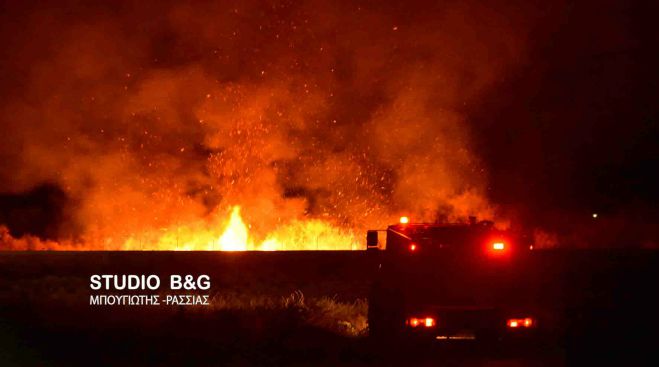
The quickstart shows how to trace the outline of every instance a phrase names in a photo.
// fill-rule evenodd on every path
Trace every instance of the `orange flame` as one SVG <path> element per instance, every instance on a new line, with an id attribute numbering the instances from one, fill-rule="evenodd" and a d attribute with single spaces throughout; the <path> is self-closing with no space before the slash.
<path id="1" fill-rule="evenodd" d="M 244 251 L 248 249 L 248 230 L 240 215 L 240 206 L 235 206 L 232 210 L 230 218 L 226 228 L 218 240 L 220 246 L 220 250 L 225 251 Z"/>
<path id="2" fill-rule="evenodd" d="M 261 241 L 257 241 L 257 236 L 250 233 L 250 226 L 246 224 L 241 215 L 241 206 L 233 206 L 228 219 L 223 220 L 217 215 L 211 216 L 210 220 L 190 223 L 172 228 L 163 228 L 144 232 L 124 239 L 105 237 L 99 239 L 87 238 L 80 241 L 43 241 L 31 236 L 13 238 L 5 227 L 0 227 L 0 250 L 164 250 L 187 251 L 191 250 L 212 251 L 247 251 L 251 250 L 264 251 L 299 250 L 357 250 L 363 247 L 355 234 L 351 231 L 340 229 L 328 222 L 316 219 L 302 220 L 294 220 L 277 228 L 263 236 Z"/>
<path id="3" fill-rule="evenodd" d="M 157 239 L 155 249 L 160 250 L 201 250 L 244 251 L 253 250 L 262 251 L 301 250 L 354 250 L 362 248 L 354 233 L 340 229 L 327 222 L 314 219 L 301 221 L 297 220 L 281 226 L 267 234 L 262 241 L 257 242 L 255 236 L 251 235 L 248 226 L 241 217 L 241 206 L 234 206 L 225 225 L 216 227 L 224 229 L 219 234 L 212 228 L 205 228 L 195 229 L 195 225 L 179 227 L 175 233 L 167 233 Z M 132 239 L 123 244 L 122 249 L 128 249 L 133 248 Z"/>

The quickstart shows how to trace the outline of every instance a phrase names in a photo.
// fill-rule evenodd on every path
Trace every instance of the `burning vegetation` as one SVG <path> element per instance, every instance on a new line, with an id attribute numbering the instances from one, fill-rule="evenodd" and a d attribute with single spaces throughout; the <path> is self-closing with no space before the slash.
<path id="1" fill-rule="evenodd" d="M 163 4 L 159 2 L 122 2 L 121 6 L 96 4 L 83 8 L 63 5 L 29 10 L 2 25 L 3 39 L 13 36 L 4 49 L 13 56 L 1 66 L 11 74 L 4 85 L 0 117 L 6 139 L 0 149 L 0 192 L 16 196 L 44 184 L 58 186 L 66 198 L 48 233 L 13 233 L 11 225 L 1 230 L 1 249 L 158 250 L 297 250 L 362 249 L 363 229 L 382 227 L 405 213 L 418 220 L 459 220 L 471 215 L 490 218 L 494 212 L 486 197 L 487 175 L 471 147 L 465 112 L 471 102 L 514 65 L 525 42 L 525 12 L 494 11 L 475 3 L 460 2 L 425 9 L 412 19 L 389 5 L 317 2 L 269 3 L 238 1 L 231 3 Z M 8 216 L 30 218 L 30 213 L 16 209 Z"/>

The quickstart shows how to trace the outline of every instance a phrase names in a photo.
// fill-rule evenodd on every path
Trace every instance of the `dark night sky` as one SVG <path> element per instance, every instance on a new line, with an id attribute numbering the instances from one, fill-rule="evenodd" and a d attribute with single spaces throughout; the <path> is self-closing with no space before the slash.
<path id="1" fill-rule="evenodd" d="M 487 160 L 491 176 L 491 195 L 495 201 L 513 206 L 537 222 L 548 220 L 558 212 L 587 216 L 594 212 L 614 214 L 621 212 L 632 217 L 656 216 L 659 157 L 657 145 L 657 77 L 658 53 L 654 14 L 648 2 L 607 1 L 571 4 L 558 14 L 559 21 L 551 30 L 539 29 L 526 66 L 504 80 L 483 99 L 478 112 L 473 117 L 482 157 Z"/>

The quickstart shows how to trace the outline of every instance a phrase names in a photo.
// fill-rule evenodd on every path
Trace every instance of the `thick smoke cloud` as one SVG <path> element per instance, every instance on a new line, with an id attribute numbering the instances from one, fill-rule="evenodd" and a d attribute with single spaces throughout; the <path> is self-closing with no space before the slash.
<path id="1" fill-rule="evenodd" d="M 525 8 L 525 3 L 495 8 L 475 2 L 451 2 L 439 4 L 382 5 L 377 2 L 227 2 L 186 4 L 142 1 L 100 4 L 72 2 L 48 8 L 9 4 L 2 27 L 2 38 L 8 42 L 4 51 L 1 115 L 4 137 L 0 150 L 0 192 L 21 193 L 48 182 L 61 188 L 70 200 L 70 214 L 57 235 L 62 238 L 78 238 L 101 245 L 142 231 L 196 223 L 217 216 L 226 216 L 233 205 L 239 205 L 257 237 L 293 220 L 320 219 L 357 231 L 386 224 L 402 212 L 420 219 L 461 219 L 469 215 L 492 216 L 495 211 L 487 199 L 487 172 L 471 148 L 471 134 L 466 116 L 472 102 L 523 60 L 529 28 L 542 9 Z"/>

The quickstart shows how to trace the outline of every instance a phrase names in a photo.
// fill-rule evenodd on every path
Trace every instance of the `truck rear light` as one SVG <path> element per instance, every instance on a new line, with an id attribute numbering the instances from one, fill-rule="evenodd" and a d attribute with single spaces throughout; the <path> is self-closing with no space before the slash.
<path id="1" fill-rule="evenodd" d="M 508 328 L 530 328 L 534 326 L 536 321 L 532 318 L 528 317 L 525 318 L 512 318 L 507 320 L 507 324 Z"/>
<path id="2" fill-rule="evenodd" d="M 501 242 L 494 242 L 492 245 L 492 249 L 496 251 L 501 251 L 505 250 L 505 243 Z"/>
<path id="3" fill-rule="evenodd" d="M 436 326 L 436 321 L 434 318 L 430 317 L 423 317 L 421 318 L 413 317 L 407 319 L 407 325 L 414 328 L 418 327 L 422 327 L 429 328 Z"/>
<path id="4" fill-rule="evenodd" d="M 405 224 L 409 223 L 409 218 L 407 216 L 404 216 L 400 217 L 399 221 L 401 224 Z"/>

